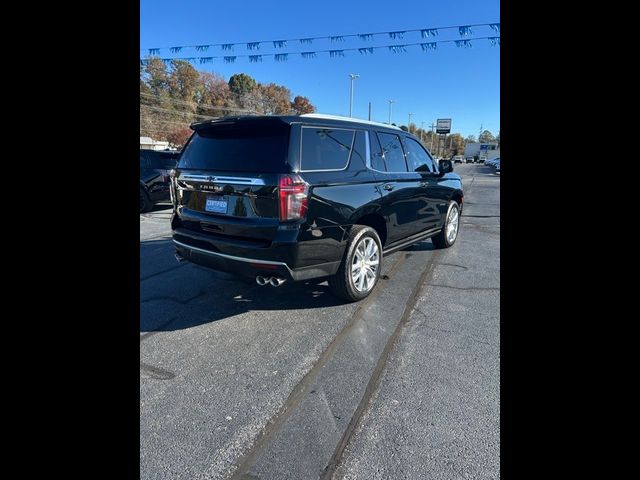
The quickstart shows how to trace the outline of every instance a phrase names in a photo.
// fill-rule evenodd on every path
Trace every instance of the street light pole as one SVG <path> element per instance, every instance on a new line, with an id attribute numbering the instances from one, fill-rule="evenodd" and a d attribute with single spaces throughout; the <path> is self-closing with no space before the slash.
<path id="1" fill-rule="evenodd" d="M 409 113 L 408 116 L 409 120 L 408 121 L 408 125 L 407 125 L 409 133 L 413 133 L 411 131 L 411 117 L 413 114 L 414 113 Z"/>
<path id="2" fill-rule="evenodd" d="M 388 123 L 391 124 L 392 106 L 392 105 L 394 102 L 394 100 L 388 100 L 389 104 L 389 119 Z"/>
<path id="3" fill-rule="evenodd" d="M 359 75 L 355 74 L 349 74 L 350 80 L 350 104 L 349 117 L 352 117 L 353 95 L 353 83 L 356 78 L 359 78 Z"/>
<path id="4" fill-rule="evenodd" d="M 423 137 L 424 129 L 424 121 L 421 121 L 421 125 L 420 138 L 422 143 L 424 143 Z"/>

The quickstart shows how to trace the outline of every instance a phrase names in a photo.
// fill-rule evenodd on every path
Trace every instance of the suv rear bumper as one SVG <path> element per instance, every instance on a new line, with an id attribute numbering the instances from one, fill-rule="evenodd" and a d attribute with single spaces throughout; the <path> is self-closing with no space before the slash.
<path id="1" fill-rule="evenodd" d="M 204 241 L 204 237 L 181 229 L 175 229 L 173 241 L 177 254 L 185 260 L 216 270 L 253 278 L 258 275 L 269 276 L 279 276 L 294 281 L 299 281 L 328 276 L 335 274 L 340 266 L 341 261 L 336 261 L 307 266 L 299 268 L 291 268 L 289 264 L 283 261 L 277 261 L 272 258 L 295 258 L 297 244 L 281 244 L 274 247 L 265 249 L 251 248 L 242 249 L 234 248 L 234 255 L 213 250 L 217 247 L 208 239 L 210 247 L 198 246 L 192 244 Z"/>

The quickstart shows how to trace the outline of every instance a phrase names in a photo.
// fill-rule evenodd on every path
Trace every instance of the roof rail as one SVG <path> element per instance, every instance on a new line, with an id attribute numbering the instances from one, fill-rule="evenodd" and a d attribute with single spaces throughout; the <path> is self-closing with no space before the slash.
<path id="1" fill-rule="evenodd" d="M 301 117 L 338 120 L 355 122 L 379 126 L 401 130 L 400 127 L 394 125 L 366 120 L 349 117 L 335 115 L 321 114 L 313 113 L 305 114 L 299 115 Z"/>

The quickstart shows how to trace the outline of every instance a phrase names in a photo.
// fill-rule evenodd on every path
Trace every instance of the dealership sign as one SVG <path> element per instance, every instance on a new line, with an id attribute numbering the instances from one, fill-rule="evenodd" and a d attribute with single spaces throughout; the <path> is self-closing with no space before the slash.
<path id="1" fill-rule="evenodd" d="M 436 126 L 436 133 L 439 134 L 446 134 L 450 133 L 451 129 L 451 119 L 437 119 Z"/>

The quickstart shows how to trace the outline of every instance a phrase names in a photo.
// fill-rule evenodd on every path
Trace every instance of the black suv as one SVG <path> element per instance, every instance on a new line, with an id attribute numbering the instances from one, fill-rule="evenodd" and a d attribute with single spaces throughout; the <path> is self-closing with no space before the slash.
<path id="1" fill-rule="evenodd" d="M 193 134 L 182 151 L 178 166 L 172 173 L 171 185 L 174 209 L 171 221 L 177 260 L 186 260 L 215 269 L 255 278 L 258 284 L 278 286 L 288 280 L 297 281 L 327 276 L 332 292 L 351 302 L 366 297 L 378 282 L 382 257 L 429 237 L 438 248 L 450 247 L 456 241 L 463 202 L 462 184 L 449 159 L 435 162 L 416 137 L 398 128 L 384 124 L 323 115 L 310 114 L 298 116 L 263 116 L 231 117 L 192 124 Z"/>
<path id="2" fill-rule="evenodd" d="M 166 150 L 162 151 L 140 149 L 140 212 L 145 212 L 150 211 L 156 202 L 165 201 L 170 200 L 170 171 L 176 167 L 179 152 Z"/>

